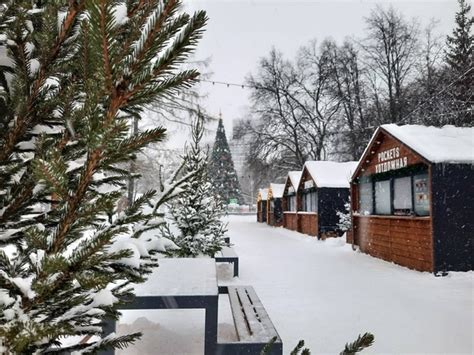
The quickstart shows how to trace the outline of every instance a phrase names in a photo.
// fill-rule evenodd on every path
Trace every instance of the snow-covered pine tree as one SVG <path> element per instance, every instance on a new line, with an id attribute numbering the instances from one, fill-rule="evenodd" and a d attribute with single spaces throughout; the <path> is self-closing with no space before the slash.
<path id="1" fill-rule="evenodd" d="M 162 234 L 176 243 L 179 249 L 171 250 L 168 254 L 181 257 L 194 257 L 200 255 L 207 255 L 213 257 L 225 244 L 223 237 L 226 232 L 226 225 L 220 220 L 225 211 L 222 201 L 213 194 L 211 183 L 209 182 L 207 169 L 208 159 L 207 155 L 200 145 L 204 131 L 204 119 L 199 113 L 192 126 L 192 142 L 186 149 L 186 153 L 183 159 L 185 167 L 184 174 L 193 174 L 193 178 L 187 183 L 182 194 L 170 204 L 170 217 L 179 234 L 173 235 L 168 225 L 162 227 Z"/>
<path id="2" fill-rule="evenodd" d="M 446 61 L 448 64 L 452 75 L 451 79 L 454 83 L 450 90 L 455 101 L 453 109 L 453 113 L 457 116 L 455 121 L 456 125 L 463 126 L 471 126 L 474 122 L 472 107 L 473 92 L 472 88 L 474 84 L 474 35 L 471 29 L 474 22 L 474 18 L 471 14 L 471 5 L 465 0 L 458 0 L 460 8 L 455 17 L 455 21 L 456 25 L 451 36 L 447 36 L 447 44 Z"/>
<path id="3" fill-rule="evenodd" d="M 125 190 L 128 173 L 117 166 L 128 162 L 145 145 L 164 139 L 165 129 L 160 127 L 129 136 L 132 116 L 140 113 L 144 106 L 163 97 L 169 97 L 193 83 L 199 74 L 194 70 L 181 70 L 181 66 L 202 35 L 207 18 L 203 11 L 190 16 L 180 10 L 180 1 L 102 0 L 47 1 L 11 0 L 0 3 L 0 326 L 1 352 L 24 354 L 79 350 L 93 352 L 106 348 L 123 347 L 136 339 L 140 334 L 102 336 L 102 321 L 118 315 L 116 306 L 134 294 L 130 283 L 143 282 L 156 263 L 153 251 L 163 249 L 159 239 L 145 236 L 144 231 L 157 227 L 163 222 L 156 212 L 158 207 L 178 194 L 180 188 L 193 174 L 185 175 L 167 182 L 159 190 L 146 193 L 121 213 L 116 213 L 117 202 Z M 156 206 L 148 213 L 141 208 L 150 201 Z M 71 336 L 69 346 L 61 346 L 61 340 Z M 78 341 L 85 336 L 93 337 L 83 345 Z"/>
<path id="4" fill-rule="evenodd" d="M 336 213 L 339 219 L 339 221 L 337 224 L 338 228 L 344 232 L 351 229 L 352 228 L 351 211 L 351 205 L 350 201 L 346 203 L 345 202 L 344 208 L 345 206 L 345 211 L 336 211 Z"/>
<path id="5" fill-rule="evenodd" d="M 209 164 L 209 174 L 214 192 L 219 196 L 225 204 L 229 203 L 231 199 L 236 199 L 239 203 L 242 201 L 240 185 L 237 174 L 235 170 L 223 123 L 222 119 L 220 116 L 217 130 L 214 144 Z"/>

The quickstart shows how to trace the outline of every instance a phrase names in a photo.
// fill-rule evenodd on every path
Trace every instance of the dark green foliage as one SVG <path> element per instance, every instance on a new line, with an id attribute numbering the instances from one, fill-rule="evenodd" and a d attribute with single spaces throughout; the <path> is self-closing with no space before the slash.
<path id="1" fill-rule="evenodd" d="M 260 354 L 260 355 L 264 355 L 269 354 L 273 346 L 277 339 L 277 337 L 275 336 L 264 346 Z"/>
<path id="2" fill-rule="evenodd" d="M 237 175 L 234 166 L 230 149 L 228 144 L 222 120 L 220 117 L 213 148 L 209 164 L 209 176 L 211 180 L 214 192 L 221 198 L 224 203 L 228 204 L 230 199 L 237 199 L 238 203 L 242 201 L 240 187 Z"/>
<path id="3" fill-rule="evenodd" d="M 453 69 L 461 73 L 461 72 L 465 71 L 471 67 L 473 62 L 473 46 L 474 36 L 472 33 L 471 28 L 474 22 L 474 17 L 470 14 L 471 6 L 466 0 L 458 0 L 459 6 L 460 8 L 455 17 L 456 26 L 453 31 L 451 36 L 447 36 L 447 43 L 448 49 L 446 55 L 446 61 Z"/>
<path id="4" fill-rule="evenodd" d="M 374 342 L 374 336 L 370 333 L 364 333 L 363 335 L 359 335 L 356 341 L 346 344 L 344 350 L 339 354 L 342 355 L 352 355 L 357 353 L 360 352 L 366 348 L 371 346 Z"/>
<path id="5" fill-rule="evenodd" d="M 305 343 L 304 340 L 300 340 L 297 345 L 292 351 L 290 354 L 291 355 L 300 355 L 298 354 L 305 355 L 310 355 L 310 350 L 307 348 L 303 348 Z"/>
<path id="6" fill-rule="evenodd" d="M 472 105 L 474 90 L 474 35 L 472 32 L 472 26 L 474 22 L 474 18 L 471 14 L 471 5 L 465 0 L 458 0 L 459 6 L 459 10 L 456 14 L 455 19 L 456 25 L 451 36 L 447 36 L 447 44 L 446 61 L 450 69 L 450 75 L 449 80 L 455 81 L 453 85 L 450 89 L 453 111 L 458 112 L 455 123 L 460 126 L 472 126 L 474 119 L 472 109 Z"/>
<path id="7" fill-rule="evenodd" d="M 370 333 L 366 333 L 358 336 L 357 340 L 351 343 L 346 344 L 344 350 L 339 355 L 354 355 L 359 352 L 370 346 L 374 343 L 374 336 Z M 291 351 L 290 355 L 310 355 L 311 353 L 308 348 L 303 348 L 305 344 L 304 340 L 300 340 L 295 348 Z M 269 354 L 277 338 L 274 337 L 265 345 L 260 354 L 263 355 Z"/>
<path id="8" fill-rule="evenodd" d="M 163 222 L 157 208 L 174 198 L 192 175 L 176 176 L 157 190 L 151 191 L 123 211 L 118 210 L 118 201 L 124 194 L 130 173 L 121 168 L 148 144 L 163 141 L 166 128 L 160 127 L 130 135 L 130 128 L 134 117 L 139 117 L 145 106 L 164 97 L 170 97 L 193 84 L 199 73 L 194 70 L 183 70 L 181 66 L 201 37 L 207 18 L 201 10 L 193 15 L 181 13 L 181 1 L 101 0 L 53 1 L 1 1 L 0 10 L 0 150 L 0 337 L 7 350 L 13 353 L 61 351 L 60 339 L 70 336 L 98 336 L 98 340 L 64 349 L 92 352 L 111 347 L 123 347 L 136 339 L 140 334 L 102 337 L 102 323 L 106 318 L 118 318 L 117 305 L 134 295 L 129 284 L 142 282 L 157 264 L 152 242 L 143 232 L 160 227 Z M 120 8 L 127 16 L 119 19 Z"/>

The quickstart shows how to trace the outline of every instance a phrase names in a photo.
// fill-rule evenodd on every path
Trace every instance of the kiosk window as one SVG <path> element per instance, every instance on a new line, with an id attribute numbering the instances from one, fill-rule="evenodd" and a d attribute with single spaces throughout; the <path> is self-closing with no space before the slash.
<path id="1" fill-rule="evenodd" d="M 379 181 L 375 182 L 375 208 L 376 214 L 391 214 L 391 201 L 390 184 L 390 180 Z"/>
<path id="2" fill-rule="evenodd" d="M 414 209 L 416 214 L 422 216 L 429 215 L 430 211 L 429 203 L 428 180 L 428 174 L 422 174 L 418 175 L 415 175 L 413 179 L 415 199 L 414 197 Z"/>
<path id="3" fill-rule="evenodd" d="M 410 176 L 406 177 L 396 178 L 394 180 L 394 201 L 393 199 L 394 207 L 394 214 L 409 214 L 413 211 L 412 204 L 412 190 L 411 177 Z"/>
<path id="4" fill-rule="evenodd" d="M 296 211 L 296 196 L 289 196 L 288 201 L 288 211 Z"/>
<path id="5" fill-rule="evenodd" d="M 317 191 L 307 193 L 303 194 L 303 205 L 304 211 L 311 212 L 317 212 Z"/>
<path id="6" fill-rule="evenodd" d="M 372 214 L 373 212 L 373 208 L 372 183 L 370 182 L 365 182 L 367 183 L 363 183 L 359 184 L 359 213 L 360 213 L 364 215 Z"/>

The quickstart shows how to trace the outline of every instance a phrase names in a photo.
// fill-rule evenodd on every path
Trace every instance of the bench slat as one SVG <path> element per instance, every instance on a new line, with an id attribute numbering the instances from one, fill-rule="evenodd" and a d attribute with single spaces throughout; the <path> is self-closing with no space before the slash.
<path id="1" fill-rule="evenodd" d="M 243 311 L 247 319 L 247 321 L 250 327 L 250 333 L 248 339 L 249 341 L 253 341 L 260 340 L 263 333 L 264 333 L 264 329 L 262 324 L 259 318 L 259 314 L 250 300 L 245 288 L 237 288 L 237 293 L 240 301 L 242 305 Z"/>
<path id="2" fill-rule="evenodd" d="M 279 336 L 274 325 L 271 320 L 263 305 L 257 295 L 253 287 L 251 287 L 246 289 L 250 298 L 254 301 L 254 305 L 259 315 L 260 320 L 262 325 L 265 330 L 265 333 L 270 339 L 276 336 L 279 338 Z"/>
<path id="3" fill-rule="evenodd" d="M 249 338 L 250 334 L 250 329 L 246 319 L 245 320 L 244 314 L 242 310 L 242 306 L 240 302 L 236 288 L 232 287 L 228 287 L 228 294 L 231 306 L 231 308 L 237 333 L 239 340 L 244 340 Z"/>
<path id="4" fill-rule="evenodd" d="M 230 301 L 237 332 L 240 340 L 242 341 L 254 343 L 267 343 L 271 338 L 275 336 L 279 337 L 267 313 L 253 288 L 249 286 L 232 287 L 228 287 Z"/>

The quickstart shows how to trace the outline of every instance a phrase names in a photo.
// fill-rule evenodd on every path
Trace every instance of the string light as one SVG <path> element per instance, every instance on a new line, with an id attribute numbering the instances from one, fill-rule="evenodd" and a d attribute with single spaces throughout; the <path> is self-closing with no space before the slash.
<path id="1" fill-rule="evenodd" d="M 209 83 L 213 85 L 224 85 L 228 88 L 233 87 L 239 87 L 243 89 L 248 88 L 256 88 L 255 86 L 251 86 L 246 84 L 242 84 L 234 83 L 219 81 L 210 80 L 198 79 L 201 82 Z"/>
<path id="2" fill-rule="evenodd" d="M 420 108 L 437 96 L 443 93 L 457 82 L 464 77 L 474 69 L 474 67 L 470 67 L 467 71 L 462 74 L 438 92 L 431 95 L 427 100 L 423 101 L 417 105 L 414 109 L 403 117 L 400 121 L 396 122 L 398 124 L 404 123 Z M 245 84 L 240 84 L 221 81 L 197 79 L 201 82 L 210 83 L 213 85 L 224 85 L 228 88 L 232 87 L 239 87 L 243 89 L 247 88 L 252 89 L 261 89 L 261 87 L 254 86 Z M 468 109 L 466 110 L 460 110 L 452 112 L 433 114 L 433 113 L 429 116 L 433 117 L 438 117 L 456 114 L 467 112 L 472 112 L 472 109 Z M 370 130 L 376 128 L 376 127 L 372 125 L 364 127 L 354 131 L 363 131 Z M 343 133 L 346 131 L 340 131 L 337 133 Z"/>

